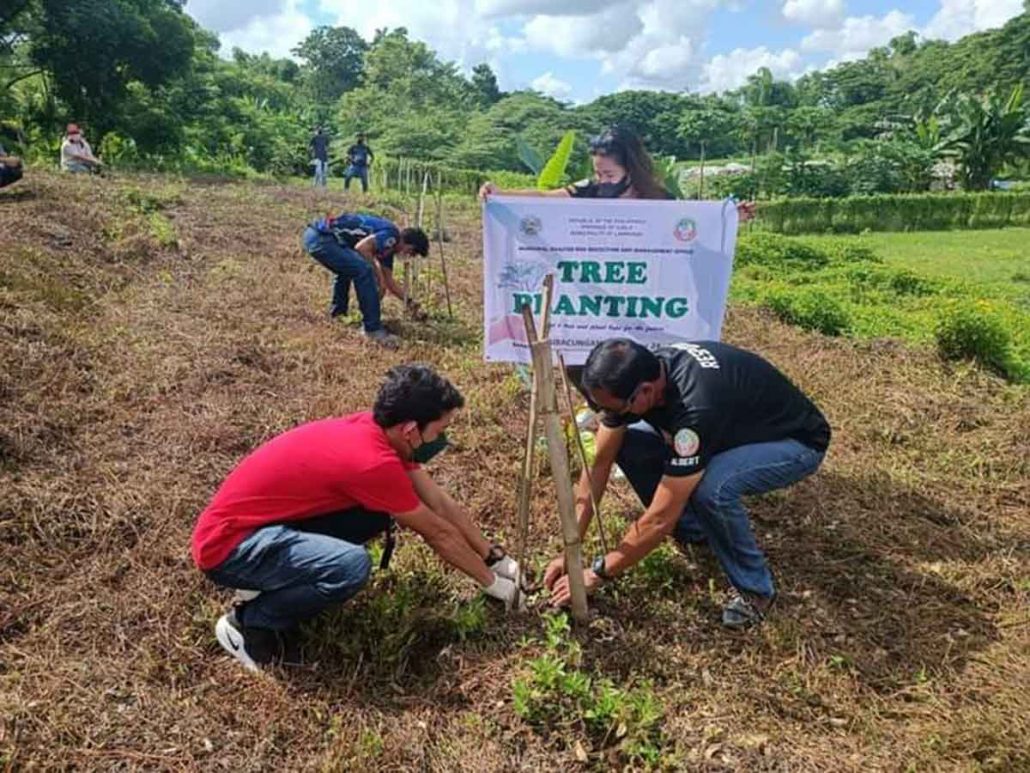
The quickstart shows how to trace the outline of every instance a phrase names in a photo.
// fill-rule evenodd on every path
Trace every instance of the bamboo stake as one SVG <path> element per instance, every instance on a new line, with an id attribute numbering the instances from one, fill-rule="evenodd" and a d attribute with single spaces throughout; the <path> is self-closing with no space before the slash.
<path id="1" fill-rule="evenodd" d="M 448 312 L 448 316 L 453 319 L 453 313 L 450 294 L 446 260 L 444 249 L 444 224 L 443 203 L 442 186 L 438 184 L 438 189 L 436 194 L 437 212 L 437 231 L 438 249 L 440 256 L 445 295 Z M 438 180 L 442 179 L 440 173 L 438 173 Z"/>
<path id="2" fill-rule="evenodd" d="M 537 412 L 543 421 L 552 473 L 556 486 L 563 541 L 565 546 L 565 565 L 570 589 L 572 618 L 575 622 L 584 623 L 588 620 L 588 612 L 582 560 L 581 541 L 575 515 L 575 505 L 566 445 L 558 412 L 551 347 L 547 337 L 537 338 L 532 314 L 526 306 L 522 312 L 532 355 L 537 396 Z M 553 288 L 553 276 L 549 276 L 545 286 L 545 303 L 542 331 L 549 331 L 550 304 Z"/>
<path id="3" fill-rule="evenodd" d="M 592 511 L 597 522 L 603 553 L 608 554 L 607 541 L 598 500 L 595 494 L 593 480 L 585 447 L 577 422 L 571 387 L 566 374 L 566 368 L 563 355 L 558 353 L 559 370 L 564 392 L 566 399 L 566 404 L 572 424 L 572 430 L 575 436 L 583 471 L 588 483 L 589 495 Z"/>

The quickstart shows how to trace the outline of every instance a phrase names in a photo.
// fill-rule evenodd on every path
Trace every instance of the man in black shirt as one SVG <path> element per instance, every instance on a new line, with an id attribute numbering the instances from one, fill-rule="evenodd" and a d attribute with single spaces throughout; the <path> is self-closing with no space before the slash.
<path id="1" fill-rule="evenodd" d="M 723 610 L 723 624 L 741 628 L 761 621 L 776 595 L 772 575 L 754 537 L 741 497 L 786 487 L 815 472 L 823 460 L 830 438 L 830 427 L 816 405 L 773 366 L 757 355 L 720 342 L 704 341 L 659 348 L 654 352 L 628 339 L 611 339 L 595 346 L 582 371 L 581 386 L 592 406 L 601 411 L 596 457 L 588 478 L 584 472 L 576 494 L 580 533 L 584 536 L 592 514 L 588 483 L 592 479 L 597 500 L 604 494 L 613 462 L 618 464 L 647 508 L 613 551 L 596 559 L 583 575 L 588 590 L 630 568 L 671 535 L 680 543 L 707 541 L 737 592 Z M 548 567 L 544 580 L 556 605 L 568 604 L 569 592 L 562 559 L 555 559 Z"/>
<path id="2" fill-rule="evenodd" d="M 347 159 L 348 165 L 345 171 L 344 178 L 345 190 L 349 190 L 350 180 L 356 177 L 361 181 L 363 193 L 368 191 L 368 167 L 374 157 L 374 153 L 366 143 L 364 134 L 358 134 L 355 144 L 350 147 L 347 152 Z"/>
<path id="3" fill-rule="evenodd" d="M 12 155 L 8 155 L 5 149 L 0 144 L 0 188 L 14 183 L 21 179 L 23 175 L 23 166 L 21 160 L 17 157 Z"/>

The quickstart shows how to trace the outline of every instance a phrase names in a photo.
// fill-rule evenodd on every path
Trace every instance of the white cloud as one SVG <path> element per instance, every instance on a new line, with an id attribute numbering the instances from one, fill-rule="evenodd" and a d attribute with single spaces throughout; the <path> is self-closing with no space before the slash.
<path id="1" fill-rule="evenodd" d="M 560 100 L 566 100 L 572 92 L 572 88 L 570 84 L 554 76 L 552 72 L 548 71 L 531 82 L 531 88 L 553 98 Z"/>
<path id="2" fill-rule="evenodd" d="M 189 0 L 185 10 L 205 28 L 219 33 L 232 31 L 247 27 L 250 22 L 264 19 L 259 23 L 268 24 L 268 17 L 276 17 L 284 12 L 288 0 L 249 0 L 245 3 L 235 2 L 225 2 L 225 0 Z"/>
<path id="3" fill-rule="evenodd" d="M 1011 18 L 1023 12 L 1023 0 L 941 0 L 940 8 L 923 31 L 923 37 L 931 39 L 943 39 L 952 41 L 972 33 L 1001 26 Z"/>
<path id="4" fill-rule="evenodd" d="M 728 54 L 714 56 L 703 68 L 702 92 L 722 92 L 738 88 L 745 83 L 748 77 L 762 67 L 767 67 L 777 79 L 794 79 L 802 75 L 805 69 L 801 54 L 793 49 L 787 49 L 777 52 L 770 51 L 765 46 L 752 49 L 739 48 Z"/>
<path id="5" fill-rule="evenodd" d="M 234 46 L 249 52 L 260 52 L 267 51 L 271 56 L 283 58 L 291 56 L 291 49 L 304 40 L 313 28 L 312 22 L 299 8 L 300 0 L 285 0 L 285 6 L 280 13 L 270 16 L 252 17 L 244 26 L 219 34 L 223 54 L 230 52 Z"/>
<path id="6" fill-rule="evenodd" d="M 785 0 L 782 10 L 784 18 L 795 23 L 812 26 L 816 28 L 831 28 L 838 25 L 843 19 L 845 14 L 845 7 L 844 0 Z"/>
<path id="7" fill-rule="evenodd" d="M 623 49 L 633 37 L 642 31 L 643 23 L 634 11 L 634 3 L 630 2 L 610 7 L 590 16 L 550 15 L 538 15 L 529 20 L 523 28 L 526 43 L 532 48 L 552 52 L 560 56 L 579 57 L 614 53 Z"/>
<path id="8" fill-rule="evenodd" d="M 618 3 L 623 0 L 475 0 L 475 10 L 481 15 L 488 18 L 493 17 L 522 16 L 539 14 L 558 15 L 577 15 L 595 13 L 607 7 Z"/>
<path id="9" fill-rule="evenodd" d="M 887 44 L 891 39 L 908 31 L 917 29 L 914 16 L 894 10 L 879 18 L 873 16 L 849 17 L 837 29 L 823 29 L 812 32 L 803 39 L 801 45 L 802 50 L 808 52 L 832 52 L 838 61 L 860 58 L 872 48 Z"/>

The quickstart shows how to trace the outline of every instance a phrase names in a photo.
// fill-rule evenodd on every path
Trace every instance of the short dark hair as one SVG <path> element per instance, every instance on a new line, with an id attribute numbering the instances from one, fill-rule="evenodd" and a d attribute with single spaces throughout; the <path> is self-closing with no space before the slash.
<path id="1" fill-rule="evenodd" d="M 612 338 L 597 344 L 590 353 L 584 366 L 582 374 L 582 385 L 589 393 L 601 388 L 614 397 L 621 399 L 628 399 L 640 383 L 657 380 L 661 374 L 661 366 L 657 357 L 645 347 L 631 340 L 623 338 Z"/>
<path id="2" fill-rule="evenodd" d="M 464 406 L 464 398 L 451 382 L 438 374 L 430 366 L 419 364 L 396 366 L 387 372 L 385 381 L 380 388 L 373 409 L 373 418 L 380 427 L 386 428 L 415 420 L 420 430 L 428 424 L 441 418 L 445 413 Z"/>
<path id="3" fill-rule="evenodd" d="M 401 239 L 407 245 L 413 246 L 418 255 L 424 257 L 428 255 L 429 247 L 429 241 L 427 235 L 421 228 L 415 227 L 404 228 L 401 232 Z"/>

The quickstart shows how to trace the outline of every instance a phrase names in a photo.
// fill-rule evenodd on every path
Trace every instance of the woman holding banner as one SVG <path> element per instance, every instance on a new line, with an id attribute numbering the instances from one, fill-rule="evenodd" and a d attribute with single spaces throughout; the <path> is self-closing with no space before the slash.
<path id="1" fill-rule="evenodd" d="M 668 199 L 672 197 L 655 175 L 652 159 L 635 133 L 616 124 L 590 141 L 590 150 L 594 171 L 594 177 L 551 191 L 532 190 L 501 190 L 492 182 L 485 182 L 480 190 L 480 198 L 497 195 L 591 198 Z"/>

